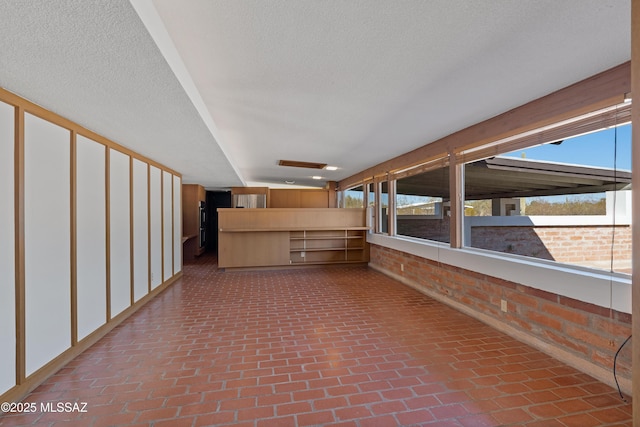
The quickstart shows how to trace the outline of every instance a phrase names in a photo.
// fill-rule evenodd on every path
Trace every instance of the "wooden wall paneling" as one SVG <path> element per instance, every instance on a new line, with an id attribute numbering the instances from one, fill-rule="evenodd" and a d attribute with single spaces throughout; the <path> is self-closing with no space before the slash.
<path id="1" fill-rule="evenodd" d="M 206 248 L 200 246 L 200 202 L 206 202 L 206 192 L 203 186 L 195 184 L 186 184 L 182 186 L 181 193 L 182 203 L 181 201 L 182 210 L 181 214 L 182 220 L 182 236 L 189 238 L 184 245 L 186 259 L 191 259 L 203 253 Z M 180 252 L 176 251 L 176 253 L 182 253 L 182 247 Z M 213 226 L 212 222 L 209 226 Z"/>
<path id="2" fill-rule="evenodd" d="M 329 208 L 329 190 L 300 190 L 300 208 Z"/>
<path id="3" fill-rule="evenodd" d="M 181 204 L 182 196 L 182 191 L 181 178 L 177 176 L 173 176 L 173 249 L 174 269 L 173 273 L 176 274 L 182 270 L 182 202 Z"/>
<path id="4" fill-rule="evenodd" d="M 326 185 L 326 188 L 328 192 L 328 206 L 326 207 L 333 208 L 337 208 L 337 182 L 335 181 L 328 181 Z"/>
<path id="5" fill-rule="evenodd" d="M 133 298 L 134 302 L 138 301 L 149 292 L 149 239 L 148 232 L 149 228 L 148 195 L 148 184 L 147 180 L 148 172 L 148 164 L 137 159 L 133 159 L 133 184 L 132 188 L 133 226 Z"/>
<path id="6" fill-rule="evenodd" d="M 106 284 L 107 280 L 106 249 L 106 227 L 105 146 L 81 135 L 77 135 L 76 142 L 76 242 L 77 289 L 76 293 L 77 311 L 77 336 L 78 342 L 106 323 Z"/>
<path id="7" fill-rule="evenodd" d="M 273 189 L 269 191 L 269 199 L 270 203 L 268 206 L 271 208 L 300 208 L 300 191 L 296 190 L 284 189 Z"/>
<path id="8" fill-rule="evenodd" d="M 0 361 L 0 395 L 16 385 L 16 292 L 15 221 L 15 143 L 16 139 L 15 124 L 15 107 L 14 107 L 0 101 L 0 279 L 0 341 Z"/>
<path id="9" fill-rule="evenodd" d="M 364 224 L 365 216 L 365 209 L 356 208 L 338 209 L 327 208 L 323 209 L 275 209 L 245 209 L 219 208 L 219 228 L 224 230 L 231 229 L 252 229 L 262 230 L 282 229 L 287 230 L 299 227 L 314 227 L 318 228 L 339 226 L 346 227 L 359 227 Z"/>
<path id="10" fill-rule="evenodd" d="M 150 235 L 151 247 L 150 245 L 151 287 L 153 290 L 162 283 L 163 279 L 162 268 L 163 262 L 162 239 L 162 177 L 161 170 L 154 166 L 150 166 L 149 174 L 150 178 Z"/>
<path id="11" fill-rule="evenodd" d="M 109 188 L 110 210 L 109 220 L 110 224 L 110 297 L 111 319 L 131 305 L 131 258 L 130 195 L 130 156 L 115 150 L 111 149 L 110 154 Z"/>
<path id="12" fill-rule="evenodd" d="M 200 194 L 199 190 L 200 186 L 195 184 L 184 184 L 182 191 L 183 233 L 184 236 L 191 236 L 199 234 L 199 208 Z"/>
<path id="13" fill-rule="evenodd" d="M 71 329 L 70 254 L 71 248 L 70 209 L 70 134 L 68 130 L 30 114 L 25 114 L 25 179 L 25 320 L 26 376 L 32 374 L 71 346 L 70 333 Z"/>
<path id="14" fill-rule="evenodd" d="M 173 186 L 171 173 L 164 171 L 162 173 L 162 201 L 163 223 L 162 237 L 163 239 L 163 281 L 167 280 L 173 275 L 173 223 L 172 216 L 173 212 L 172 199 L 172 192 Z"/>

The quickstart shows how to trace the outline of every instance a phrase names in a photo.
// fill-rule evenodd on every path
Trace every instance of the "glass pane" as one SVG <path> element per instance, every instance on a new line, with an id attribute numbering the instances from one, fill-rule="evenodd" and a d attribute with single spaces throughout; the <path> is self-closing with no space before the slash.
<path id="1" fill-rule="evenodd" d="M 380 216 L 379 214 L 380 222 L 379 229 L 381 233 L 388 233 L 388 210 L 389 206 L 388 201 L 388 181 L 380 182 L 380 203 L 379 208 Z"/>
<path id="2" fill-rule="evenodd" d="M 449 183 L 449 172 L 447 167 L 400 179 L 396 181 L 396 234 L 448 243 L 450 239 L 449 226 L 450 222 Z"/>
<path id="3" fill-rule="evenodd" d="M 345 208 L 364 208 L 364 199 L 363 186 L 360 186 L 344 191 L 344 199 L 343 203 Z"/>
<path id="4" fill-rule="evenodd" d="M 472 247 L 627 273 L 631 273 L 631 125 L 626 125 L 552 143 L 537 146 L 470 163 L 465 165 L 465 244 Z"/>

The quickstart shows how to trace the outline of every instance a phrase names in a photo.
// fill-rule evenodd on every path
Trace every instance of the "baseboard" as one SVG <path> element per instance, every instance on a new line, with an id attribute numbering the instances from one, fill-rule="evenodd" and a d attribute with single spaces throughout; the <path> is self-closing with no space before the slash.
<path id="1" fill-rule="evenodd" d="M 565 350 L 558 346 L 515 328 L 491 316 L 479 312 L 468 306 L 453 300 L 446 296 L 423 287 L 417 283 L 374 264 L 369 264 L 369 267 L 414 289 L 430 297 L 486 324 L 499 331 L 504 333 L 517 340 L 531 346 L 604 383 L 617 388 L 612 372 Z M 622 392 L 630 396 L 632 392 L 632 380 L 624 378 L 617 378 Z"/>
<path id="2" fill-rule="evenodd" d="M 154 289 L 148 294 L 103 325 L 73 346 L 68 349 L 26 378 L 23 383 L 15 386 L 0 396 L 0 402 L 19 402 L 23 399 L 32 391 L 76 357 L 89 348 L 132 315 L 148 302 L 173 284 L 182 277 L 183 273 L 179 272 L 168 280 Z"/>

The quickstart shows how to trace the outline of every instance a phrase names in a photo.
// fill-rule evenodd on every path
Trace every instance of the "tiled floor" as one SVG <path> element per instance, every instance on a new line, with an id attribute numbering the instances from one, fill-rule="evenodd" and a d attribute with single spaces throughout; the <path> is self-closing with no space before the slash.
<path id="1" fill-rule="evenodd" d="M 185 277 L 33 392 L 25 402 L 87 402 L 87 413 L 44 413 L 0 418 L 0 425 L 77 426 L 228 426 L 275 427 L 298 426 L 492 426 L 515 425 L 538 426 L 631 426 L 631 405 L 623 402 L 612 388 L 378 273 L 361 266 L 305 270 L 256 272 L 217 272 L 210 256 L 184 268 Z"/>

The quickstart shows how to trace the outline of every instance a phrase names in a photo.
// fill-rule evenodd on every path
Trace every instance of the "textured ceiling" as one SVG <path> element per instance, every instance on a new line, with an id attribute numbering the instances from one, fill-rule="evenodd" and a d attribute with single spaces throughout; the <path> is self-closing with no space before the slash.
<path id="1" fill-rule="evenodd" d="M 186 182 L 200 182 L 210 187 L 242 185 L 242 181 L 220 148 L 133 8 L 128 1 L 80 0 L 0 0 L 0 86 L 32 101 L 112 140 L 180 172 Z"/>
<path id="2" fill-rule="evenodd" d="M 319 185 L 310 179 L 317 171 L 276 166 L 279 159 L 321 162 L 340 167 L 337 171 L 321 171 L 324 180 L 338 180 L 619 64 L 630 59 L 630 0 L 335 0 L 313 1 L 287 0 L 197 0 L 66 1 L 0 0 L 0 85 L 183 173 L 186 182 L 198 182 L 215 189 L 259 181 L 272 186 L 291 179 L 302 185 Z"/>

